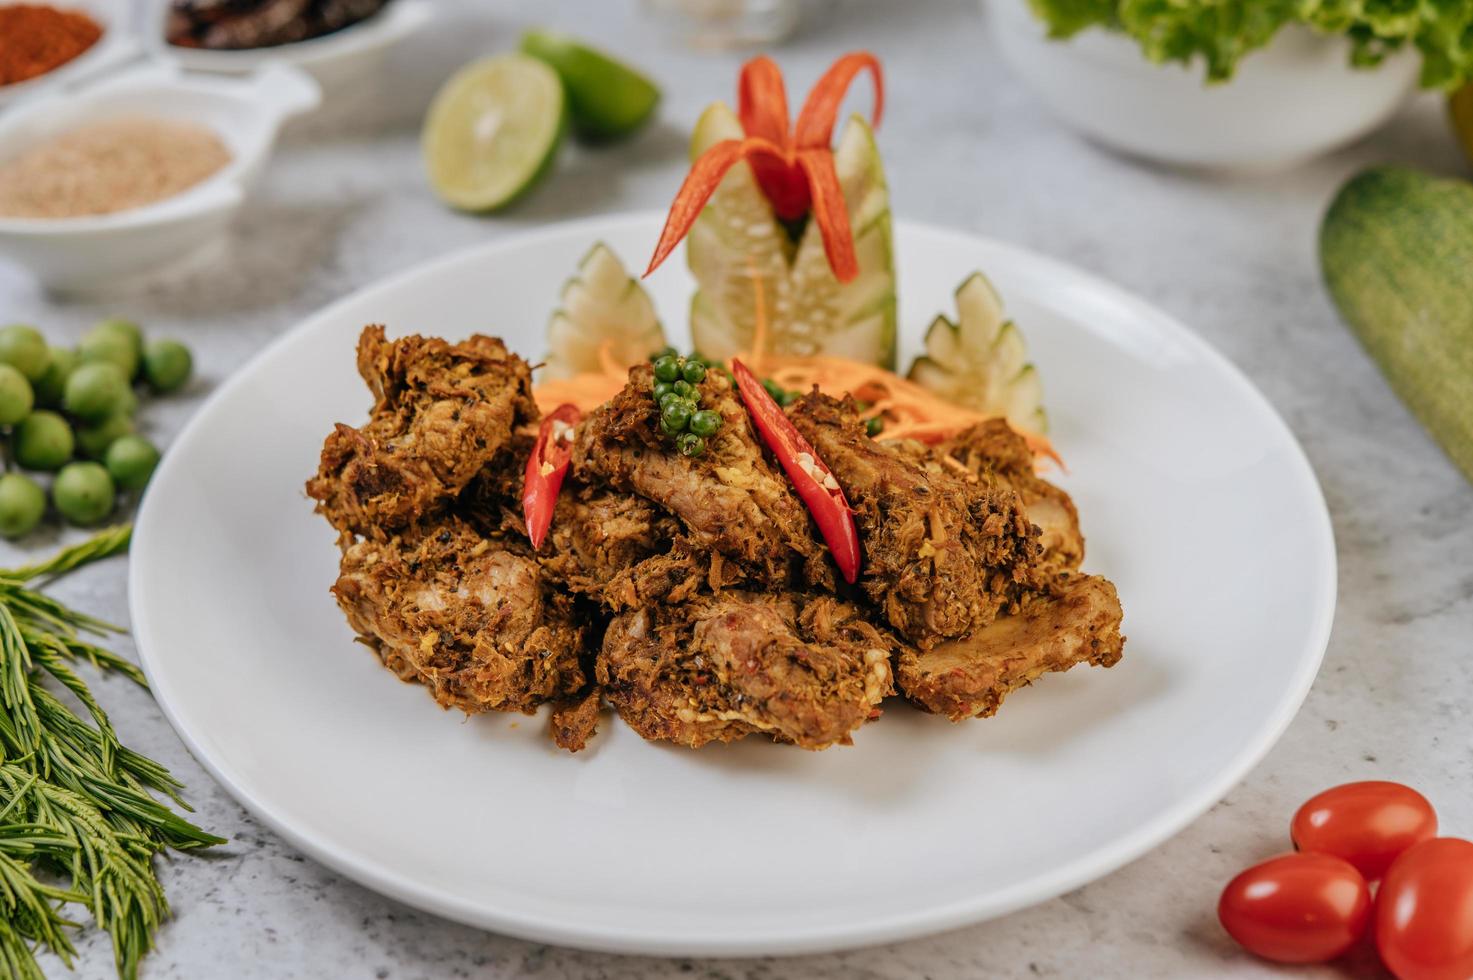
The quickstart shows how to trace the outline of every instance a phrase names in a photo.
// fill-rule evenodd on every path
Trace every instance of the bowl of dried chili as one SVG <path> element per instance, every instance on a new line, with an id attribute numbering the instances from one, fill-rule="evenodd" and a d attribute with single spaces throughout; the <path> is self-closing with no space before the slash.
<path id="1" fill-rule="evenodd" d="M 131 11 L 127 0 L 67 0 L 58 6 L 31 0 L 17 2 L 0 1 L 0 107 L 57 87 L 79 83 L 135 56 L 140 47 L 131 29 Z"/>

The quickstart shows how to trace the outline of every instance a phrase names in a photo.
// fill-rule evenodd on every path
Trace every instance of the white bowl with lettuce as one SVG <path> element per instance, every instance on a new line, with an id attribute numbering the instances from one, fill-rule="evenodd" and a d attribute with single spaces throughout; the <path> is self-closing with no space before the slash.
<path id="1" fill-rule="evenodd" d="M 1158 162 L 1189 167 L 1277 169 L 1301 163 L 1360 138 L 1384 123 L 1405 103 L 1418 81 L 1441 88 L 1459 80 L 1454 65 L 1469 55 L 1440 33 L 1449 26 L 1425 10 L 1379 24 L 1336 3 L 1324 4 L 1311 22 L 1289 20 L 1261 0 L 1247 0 L 1248 16 L 1231 25 L 1218 7 L 1201 3 L 1146 5 L 1114 0 L 983 0 L 1002 58 L 1056 116 L 1087 137 L 1112 149 Z M 1373 30 L 1383 41 L 1355 40 Z M 1470 16 L 1449 7 L 1447 19 Z M 1425 68 L 1418 56 L 1414 43 L 1424 48 Z"/>

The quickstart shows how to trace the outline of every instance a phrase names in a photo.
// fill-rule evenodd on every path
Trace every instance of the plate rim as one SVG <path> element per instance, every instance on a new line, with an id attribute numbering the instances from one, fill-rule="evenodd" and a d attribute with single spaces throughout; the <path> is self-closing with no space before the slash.
<path id="1" fill-rule="evenodd" d="M 341 849 L 334 841 L 298 831 L 273 805 L 251 794 L 210 757 L 172 708 L 169 684 L 151 657 L 152 635 L 145 568 L 151 561 L 149 526 L 161 517 L 146 493 L 137 512 L 128 569 L 129 615 L 138 656 L 159 709 L 195 761 L 240 805 L 294 848 L 338 874 L 391 899 L 456 922 L 523 939 L 598 952 L 668 956 L 751 956 L 811 954 L 867 947 L 935 934 L 986 921 L 1048 900 L 1110 874 L 1179 833 L 1229 793 L 1279 741 L 1306 698 L 1327 652 L 1338 594 L 1338 562 L 1332 522 L 1321 486 L 1297 436 L 1261 390 L 1224 354 L 1173 315 L 1127 289 L 1076 265 L 988 236 L 923 222 L 897 221 L 897 234 L 922 234 L 982 246 L 1053 273 L 1064 274 L 1109 304 L 1148 310 L 1175 338 L 1214 366 L 1287 442 L 1288 460 L 1314 503 L 1315 563 L 1323 572 L 1313 597 L 1315 610 L 1306 644 L 1312 652 L 1302 659 L 1264 725 L 1210 781 L 1125 835 L 1072 862 L 998 892 L 920 909 L 903 910 L 835 926 L 788 931 L 774 928 L 741 936 L 685 934 L 674 938 L 656 927 L 635 929 L 559 921 L 453 899 Z M 304 317 L 257 352 L 222 381 L 175 436 L 174 445 L 183 444 L 213 416 L 236 386 L 244 384 L 259 362 L 370 293 L 395 291 L 406 282 L 471 258 L 580 234 L 606 234 L 615 226 L 663 221 L 663 211 L 635 210 L 557 222 L 538 229 L 512 232 L 420 262 L 381 280 L 353 290 Z M 171 475 L 177 454 L 166 451 L 155 479 Z"/>

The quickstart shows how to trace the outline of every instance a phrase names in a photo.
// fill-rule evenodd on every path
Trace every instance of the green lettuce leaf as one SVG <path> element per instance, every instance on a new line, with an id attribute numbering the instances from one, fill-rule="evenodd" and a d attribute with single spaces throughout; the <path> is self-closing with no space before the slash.
<path id="1" fill-rule="evenodd" d="M 1449 90 L 1473 80 L 1473 3 L 1468 0 L 1029 0 L 1034 12 L 1048 25 L 1050 36 L 1064 39 L 1093 26 L 1124 33 L 1136 40 L 1145 56 L 1155 62 L 1201 63 L 1210 82 L 1228 81 L 1245 55 L 1267 44 L 1286 23 L 1303 23 L 1321 34 L 1346 36 L 1351 42 L 1350 64 L 1362 68 L 1374 68 L 1388 55 L 1412 43 L 1422 55 L 1422 86 Z"/>

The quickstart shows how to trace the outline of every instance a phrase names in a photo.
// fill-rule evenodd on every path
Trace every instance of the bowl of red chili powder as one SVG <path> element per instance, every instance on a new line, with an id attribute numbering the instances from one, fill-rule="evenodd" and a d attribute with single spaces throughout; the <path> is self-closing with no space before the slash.
<path id="1" fill-rule="evenodd" d="M 29 0 L 18 2 L 0 1 L 0 106 L 60 86 L 72 85 L 133 57 L 139 46 L 129 29 L 130 7 L 126 0 L 82 0 L 55 5 Z"/>

